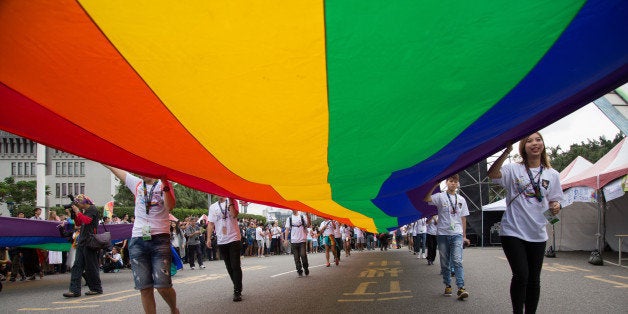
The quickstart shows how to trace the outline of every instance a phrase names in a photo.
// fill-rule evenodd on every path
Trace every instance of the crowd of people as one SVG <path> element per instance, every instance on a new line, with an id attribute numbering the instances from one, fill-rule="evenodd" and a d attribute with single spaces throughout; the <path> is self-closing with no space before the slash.
<path id="1" fill-rule="evenodd" d="M 207 218 L 187 217 L 179 221 L 169 214 L 175 203 L 174 193 L 167 180 L 147 177 L 137 177 L 117 168 L 106 166 L 134 193 L 136 201 L 134 217 L 101 217 L 91 200 L 86 195 L 78 195 L 64 216 L 50 212 L 49 220 L 59 221 L 59 233 L 73 244 L 70 252 L 50 252 L 27 248 L 5 248 L 0 251 L 0 280 L 13 281 L 35 280 L 38 275 L 42 279 L 45 271 L 63 273 L 71 266 L 70 292 L 64 293 L 65 298 L 81 296 L 81 278 L 85 278 L 89 290 L 86 295 L 103 294 L 98 270 L 115 272 L 124 267 L 132 268 L 136 289 L 140 290 L 143 307 L 146 313 L 155 313 L 155 288 L 169 306 L 172 313 L 178 313 L 169 265 L 175 253 L 193 270 L 205 268 L 204 261 L 223 260 L 234 286 L 233 302 L 242 301 L 242 281 L 241 258 L 293 254 L 298 276 L 309 275 L 308 254 L 325 253 L 326 266 L 339 265 L 342 255 L 349 258 L 352 250 L 387 250 L 392 247 L 400 248 L 402 243 L 408 246 L 411 253 L 433 265 L 438 251 L 445 296 L 453 295 L 451 280 L 455 278 L 458 300 L 470 297 L 465 288 L 463 261 L 463 248 L 471 244 L 466 236 L 466 217 L 469 213 L 466 201 L 458 192 L 459 177 L 455 174 L 446 179 L 446 190 L 433 194 L 435 187 L 426 194 L 425 201 L 435 206 L 438 212 L 389 232 L 376 234 L 332 220 L 325 220 L 317 225 L 312 223 L 310 215 L 294 210 L 283 226 L 276 221 L 266 223 L 253 219 L 238 219 L 239 209 L 235 200 L 220 196 L 217 202 L 210 205 Z M 508 145 L 504 153 L 489 169 L 488 175 L 496 183 L 504 186 L 508 205 L 501 223 L 501 242 L 513 275 L 510 287 L 511 301 L 514 313 L 535 312 L 540 296 L 540 277 L 547 234 L 545 228 L 549 215 L 557 215 L 561 209 L 562 192 L 557 171 L 551 168 L 542 136 L 537 131 L 519 142 L 520 163 L 503 164 L 512 148 Z M 132 237 L 119 243 L 107 252 L 94 251 L 86 247 L 86 242 L 100 221 L 105 224 L 133 223 Z M 29 219 L 41 219 L 41 208 Z M 21 212 L 18 217 L 25 218 Z"/>

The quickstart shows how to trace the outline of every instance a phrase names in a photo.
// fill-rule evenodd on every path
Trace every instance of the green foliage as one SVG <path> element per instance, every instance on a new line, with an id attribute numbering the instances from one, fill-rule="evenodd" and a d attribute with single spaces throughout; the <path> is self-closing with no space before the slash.
<path id="1" fill-rule="evenodd" d="M 588 139 L 586 143 L 582 142 L 579 144 L 572 144 L 567 152 L 564 152 L 560 146 L 554 147 L 547 147 L 547 151 L 553 168 L 559 172 L 563 170 L 575 159 L 579 156 L 581 156 L 592 163 L 596 162 L 600 159 L 622 140 L 625 136 L 622 132 L 616 134 L 614 140 L 607 140 L 603 135 L 597 140 Z"/>
<path id="2" fill-rule="evenodd" d="M 133 193 L 123 184 L 119 184 L 117 187 L 117 192 L 115 196 L 114 197 L 114 201 L 117 206 L 129 207 L 134 206 L 135 200 Z"/>
<path id="3" fill-rule="evenodd" d="M 11 177 L 6 177 L 0 184 L 0 203 L 7 203 L 11 216 L 16 216 L 19 211 L 28 212 L 32 213 L 36 205 L 36 189 L 37 185 L 35 180 L 29 181 L 15 181 L 15 178 Z M 46 187 L 46 195 L 50 194 L 48 185 Z"/>
<path id="4" fill-rule="evenodd" d="M 206 193 L 195 190 L 187 187 L 177 183 L 174 187 L 177 205 L 176 206 L 180 208 L 208 208 L 208 198 Z"/>

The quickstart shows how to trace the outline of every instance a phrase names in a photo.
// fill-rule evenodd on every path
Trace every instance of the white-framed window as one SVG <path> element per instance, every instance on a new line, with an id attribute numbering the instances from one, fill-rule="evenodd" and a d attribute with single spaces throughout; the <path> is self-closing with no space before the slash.
<path id="1" fill-rule="evenodd" d="M 67 185 L 66 183 L 62 183 L 61 185 L 62 189 L 61 188 L 62 192 L 62 196 L 63 196 L 67 195 Z"/>
<path id="2" fill-rule="evenodd" d="M 85 162 L 81 162 L 80 165 L 80 176 L 85 176 Z"/>
<path id="3" fill-rule="evenodd" d="M 56 162 L 55 165 L 56 169 L 55 174 L 55 176 L 59 177 L 61 174 L 61 164 L 60 162 Z"/>
<path id="4" fill-rule="evenodd" d="M 61 185 L 60 183 L 56 183 L 55 192 L 55 197 L 57 198 L 61 198 Z"/>
<path id="5" fill-rule="evenodd" d="M 85 192 L 85 183 L 80 183 L 80 194 L 84 194 Z"/>
<path id="6" fill-rule="evenodd" d="M 67 164 L 66 162 L 62 162 L 62 176 L 66 176 L 67 174 Z"/>

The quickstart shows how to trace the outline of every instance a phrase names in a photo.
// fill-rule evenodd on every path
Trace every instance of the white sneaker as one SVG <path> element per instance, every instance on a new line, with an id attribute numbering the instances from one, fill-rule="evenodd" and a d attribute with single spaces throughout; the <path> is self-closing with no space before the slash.
<path id="1" fill-rule="evenodd" d="M 189 269 L 194 270 L 195 270 L 195 267 L 192 267 Z"/>
<path id="2" fill-rule="evenodd" d="M 426 258 L 426 254 L 424 253 L 421 254 L 422 258 Z"/>
<path id="3" fill-rule="evenodd" d="M 200 266 L 201 269 L 205 269 L 206 267 L 203 265 Z"/>
<path id="4" fill-rule="evenodd" d="M 419 254 L 417 254 L 417 259 L 421 259 L 421 255 Z"/>

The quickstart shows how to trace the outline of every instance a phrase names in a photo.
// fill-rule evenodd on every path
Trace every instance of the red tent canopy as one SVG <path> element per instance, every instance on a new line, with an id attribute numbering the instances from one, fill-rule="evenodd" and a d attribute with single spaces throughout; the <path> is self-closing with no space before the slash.
<path id="1" fill-rule="evenodd" d="M 596 163 L 588 169 L 566 180 L 562 184 L 562 190 L 577 186 L 587 186 L 595 189 L 599 189 L 615 179 L 628 174 L 628 145 L 625 138 Z"/>

